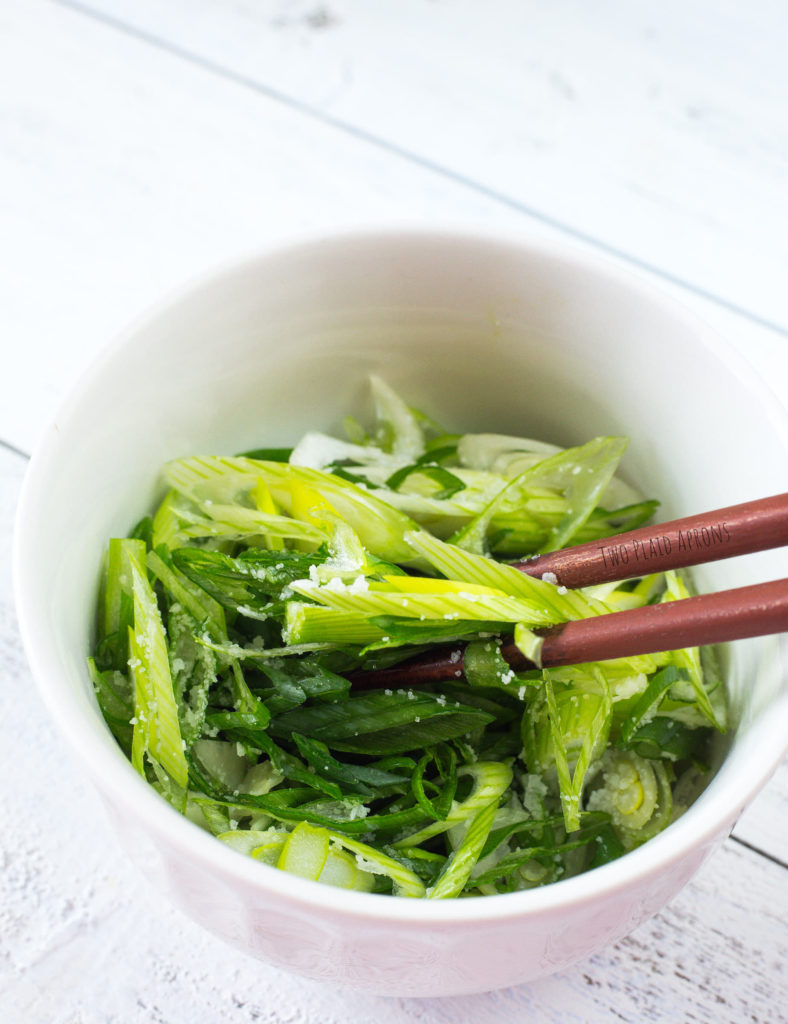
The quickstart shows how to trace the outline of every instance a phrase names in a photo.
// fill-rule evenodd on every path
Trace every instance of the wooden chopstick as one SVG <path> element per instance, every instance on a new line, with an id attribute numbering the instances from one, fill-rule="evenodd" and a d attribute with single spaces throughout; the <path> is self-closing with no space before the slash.
<path id="1" fill-rule="evenodd" d="M 550 667 L 653 653 L 788 631 L 788 579 L 785 579 L 563 623 L 540 632 L 539 667 Z M 788 544 L 788 493 L 644 528 L 533 558 L 515 565 L 524 572 L 571 588 L 634 577 L 769 549 Z M 453 680 L 462 675 L 464 667 L 464 644 L 442 646 L 389 668 L 351 673 L 352 684 L 358 688 L 406 686 Z M 509 639 L 503 642 L 501 653 L 515 671 L 534 666 Z"/>
<path id="2" fill-rule="evenodd" d="M 788 631 L 788 578 L 775 581 L 662 603 L 565 623 L 552 628 L 543 635 L 539 661 L 545 667 L 630 656 L 711 644 Z"/>
<path id="3" fill-rule="evenodd" d="M 788 631 L 788 578 L 775 581 L 562 623 L 540 632 L 542 641 L 537 664 L 524 656 L 511 639 L 504 641 L 500 652 L 515 671 L 536 667 L 552 667 L 660 652 Z M 354 687 L 362 688 L 407 686 L 458 679 L 464 672 L 464 644 L 442 646 L 389 668 L 356 672 L 349 675 Z"/>
<path id="4" fill-rule="evenodd" d="M 560 585 L 575 588 L 702 564 L 743 554 L 772 549 L 788 544 L 788 492 L 778 495 L 646 527 L 527 559 L 513 564 L 526 574 L 537 577 L 552 574 Z"/>

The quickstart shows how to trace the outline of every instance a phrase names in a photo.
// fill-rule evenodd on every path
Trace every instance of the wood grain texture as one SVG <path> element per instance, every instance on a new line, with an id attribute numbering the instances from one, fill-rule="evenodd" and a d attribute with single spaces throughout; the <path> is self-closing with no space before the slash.
<path id="1" fill-rule="evenodd" d="M 475 188 L 332 125 L 117 28 L 43 0 L 26 0 L 26 4 L 0 5 L 0 242 L 0 301 L 4 324 L 0 342 L 7 371 L 0 376 L 0 439 L 28 452 L 73 380 L 102 346 L 146 307 L 194 275 L 245 252 L 307 232 L 384 223 L 441 223 L 565 240 L 566 234 Z M 730 338 L 779 393 L 788 387 L 788 346 L 781 334 L 704 299 L 681 285 L 657 282 Z M 224 31 L 211 20 L 213 34 L 236 38 L 238 5 L 228 4 Z M 220 16 L 215 2 L 191 11 L 197 22 Z M 170 3 L 159 8 L 174 18 L 180 8 Z M 319 61 L 313 65 L 316 80 L 324 74 Z M 419 120 L 420 104 L 409 110 Z"/>
<path id="2" fill-rule="evenodd" d="M 7 371 L 0 376 L 0 438 L 28 451 L 75 376 L 109 339 L 150 303 L 205 269 L 299 234 L 377 222 L 466 221 L 489 226 L 505 226 L 511 214 L 499 204 L 413 164 L 296 113 L 278 103 L 111 28 L 41 0 L 0 6 L 0 251 L 0 295 L 4 324 L 0 341 Z"/>
<path id="3" fill-rule="evenodd" d="M 733 0 L 667 0 L 533 3 L 411 0 L 371 4 L 361 0 L 267 0 L 257 3 L 210 0 L 196 7 L 187 0 L 76 0 L 75 4 L 122 23 L 170 47 L 251 82 L 269 93 L 492 191 L 515 205 L 643 262 L 766 319 L 788 328 L 788 304 L 782 284 L 788 265 L 783 232 L 774 232 L 775 218 L 788 228 L 784 177 L 788 160 L 788 93 L 783 54 L 788 32 L 780 0 L 758 0 L 744 8 Z"/>
<path id="4" fill-rule="evenodd" d="M 305 231 L 391 222 L 440 222 L 566 239 L 657 282 L 727 335 L 784 401 L 788 390 L 785 169 L 788 158 L 784 11 L 778 0 L 627 3 L 623 0 L 516 4 L 515 0 L 399 0 L 398 4 L 305 0 L 84 0 L 84 6 L 27 0 L 0 5 L 0 356 L 0 821 L 0 1020 L 23 1024 L 252 1024 L 344 1024 L 348 1020 L 386 1024 L 666 1022 L 779 1022 L 788 1020 L 787 762 L 742 816 L 728 841 L 673 903 L 630 937 L 571 970 L 534 985 L 464 999 L 383 1000 L 290 977 L 229 950 L 158 900 L 132 867 L 105 823 L 100 804 L 66 754 L 35 693 L 20 644 L 12 605 L 9 560 L 12 515 L 25 462 L 1 442 L 27 451 L 76 374 L 117 330 L 163 292 L 220 261 Z"/>
<path id="5" fill-rule="evenodd" d="M 737 839 L 761 851 L 783 865 L 788 865 L 788 844 L 786 840 L 788 836 L 788 759 L 776 771 L 769 783 L 755 802 L 742 813 L 732 833 Z"/>

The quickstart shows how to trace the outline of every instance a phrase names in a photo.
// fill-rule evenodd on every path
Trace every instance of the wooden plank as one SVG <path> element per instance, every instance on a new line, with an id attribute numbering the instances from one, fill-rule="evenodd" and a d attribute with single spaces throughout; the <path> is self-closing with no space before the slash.
<path id="1" fill-rule="evenodd" d="M 297 235 L 374 222 L 470 221 L 491 227 L 506 227 L 511 215 L 504 207 L 466 188 L 294 112 L 269 99 L 85 17 L 41 0 L 0 6 L 0 223 L 0 306 L 3 310 L 2 350 L 6 370 L 0 377 L 0 438 L 28 450 L 74 378 L 94 354 L 133 317 L 167 291 L 208 268 Z"/>
<path id="2" fill-rule="evenodd" d="M 768 784 L 740 817 L 732 833 L 734 837 L 772 857 L 781 864 L 788 864 L 788 848 L 785 840 L 788 835 L 788 759 L 777 770 Z"/>
<path id="3" fill-rule="evenodd" d="M 13 986 L 5 992 L 3 1006 L 16 1015 L 7 1019 L 54 1024 L 113 1021 L 135 1024 L 225 1021 L 229 1024 L 287 1024 L 304 1021 L 338 1024 L 350 1020 L 400 1024 L 452 1024 L 472 1020 L 476 1024 L 518 1024 L 525 1019 L 549 1024 L 606 1024 L 613 1019 L 631 1024 L 671 1024 L 675 1021 L 778 1022 L 785 1019 L 787 930 L 777 913 L 787 908 L 776 899 L 786 882 L 776 868 L 756 873 L 747 858 L 726 850 L 715 859 L 715 870 L 699 877 L 670 907 L 624 941 L 568 971 L 530 985 L 468 997 L 433 1000 L 389 999 L 336 989 L 283 974 L 230 950 L 157 901 L 112 847 L 116 860 L 101 864 L 91 857 L 86 866 L 100 872 L 92 879 L 83 867 L 72 881 L 44 893 L 62 900 L 58 924 L 45 935 L 40 906 L 29 909 L 29 943 L 15 951 Z M 744 886 L 748 898 L 773 901 L 768 916 L 732 897 L 739 887 L 741 870 L 757 884 Z M 28 874 L 41 887 L 42 864 L 37 858 Z M 65 860 L 70 871 L 75 860 L 73 854 Z M 18 862 L 10 868 L 18 878 Z"/>
<path id="4" fill-rule="evenodd" d="M 788 995 L 788 871 L 729 839 L 675 901 L 627 938 L 566 972 L 533 984 L 484 995 L 437 1000 L 383 999 L 293 978 L 230 950 L 160 900 L 133 867 L 106 825 L 98 800 L 66 753 L 35 694 L 15 627 L 9 584 L 10 522 L 26 462 L 18 456 L 0 449 L 0 648 L 6 684 L 0 689 L 0 774 L 13 783 L 0 789 L 0 864 L 0 1013 L 3 1019 L 39 1024 L 91 1024 L 102 1020 L 137 1024 L 223 1021 L 233 1024 L 376 1020 L 384 1024 L 442 1024 L 467 1020 L 488 1024 L 536 1019 L 555 1024 L 602 1024 L 613 1019 L 640 1024 L 674 1021 L 778 1021 Z M 768 797 L 769 787 L 752 808 Z"/>
<path id="5" fill-rule="evenodd" d="M 78 6 L 114 20 L 315 113 L 486 188 L 571 230 L 783 326 L 788 326 L 788 301 L 783 284 L 788 266 L 784 237 L 788 214 L 784 185 L 788 143 L 788 80 L 783 57 L 786 38 L 784 7 L 776 0 L 759 0 L 752 9 L 729 0 L 643 2 L 562 0 L 536 6 L 509 0 L 439 4 L 423 0 L 374 5 L 357 0 L 321 4 L 276 0 L 260 3 L 207 0 L 197 8 L 187 0 L 77 0 Z"/>
<path id="6" fill-rule="evenodd" d="M 308 231 L 402 222 L 452 225 L 537 237 L 564 238 L 563 234 L 472 189 L 303 115 L 249 89 L 74 12 L 31 0 L 0 9 L 0 93 L 4 97 L 0 138 L 0 222 L 0 302 L 5 316 L 1 343 L 7 372 L 0 376 L 0 438 L 27 451 L 75 377 L 99 349 L 138 312 L 189 277 L 236 255 Z M 667 288 L 720 328 L 756 363 L 778 392 L 788 386 L 788 348 L 782 336 L 673 285 Z"/>
<path id="7" fill-rule="evenodd" d="M 786 307 L 773 296 L 786 266 L 780 245 L 784 200 L 773 186 L 785 157 L 784 104 L 773 84 L 780 39 L 776 5 L 760 1 L 738 14 L 732 3 L 626 5 L 606 0 L 592 6 L 561 0 L 518 34 L 532 8 L 405 0 L 391 9 L 345 0 L 321 7 L 308 2 L 205 0 L 199 5 L 137 3 L 140 17 L 170 17 L 181 40 L 187 15 L 209 44 L 259 75 L 263 63 L 292 99 L 302 88 L 317 119 L 87 19 L 36 0 L 0 8 L 0 301 L 3 311 L 0 437 L 27 448 L 74 373 L 130 315 L 180 279 L 242 250 L 307 229 L 407 218 L 446 219 L 560 235 L 469 186 L 332 127 L 330 117 L 418 143 L 420 156 L 450 160 L 451 172 L 480 169 L 503 189 L 508 174 L 531 202 L 560 197 L 574 227 L 610 221 L 606 245 L 633 239 L 678 273 L 699 270 L 765 317 Z M 157 900 L 130 867 L 35 697 L 14 621 L 8 570 L 10 524 L 24 460 L 0 449 L 0 655 L 2 659 L 0 773 L 8 783 L 0 791 L 0 1019 L 53 1024 L 291 1021 L 379 1020 L 382 1024 L 523 1021 L 782 1021 L 787 998 L 786 873 L 779 865 L 729 840 L 671 906 L 623 942 L 560 976 L 533 985 L 468 999 L 384 1000 L 293 979 L 230 951 Z M 689 302 L 731 336 L 781 391 L 788 380 L 784 338 L 692 297 Z M 736 826 L 736 836 L 776 857 L 784 850 L 787 780 L 783 767 Z M 513 122 L 507 84 L 522 88 L 521 119 Z M 570 74 L 566 110 L 550 71 Z M 707 89 L 709 102 L 690 115 L 683 105 Z M 650 157 L 664 177 L 649 195 Z M 647 72 L 663 93 L 643 92 Z M 453 53 L 474 73 L 457 74 Z"/>

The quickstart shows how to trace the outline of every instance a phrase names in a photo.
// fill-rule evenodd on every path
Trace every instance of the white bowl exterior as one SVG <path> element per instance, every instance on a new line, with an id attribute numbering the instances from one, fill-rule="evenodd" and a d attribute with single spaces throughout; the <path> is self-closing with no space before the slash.
<path id="1" fill-rule="evenodd" d="M 695 845 L 666 870 L 652 871 L 645 878 L 629 879 L 602 898 L 592 895 L 570 901 L 560 907 L 548 906 L 492 919 L 407 921 L 407 915 L 389 917 L 381 907 L 378 914 L 355 914 L 352 900 L 327 910 L 315 907 L 313 888 L 319 883 L 310 883 L 306 900 L 280 890 L 274 868 L 266 868 L 265 889 L 185 854 L 167 835 L 152 836 L 149 827 L 138 818 L 129 820 L 125 810 L 108 803 L 106 807 L 126 849 L 133 850 L 138 868 L 190 917 L 241 951 L 313 979 L 385 995 L 433 997 L 490 990 L 518 984 L 557 971 L 624 936 L 659 909 L 687 883 L 715 844 Z"/>
<path id="2" fill-rule="evenodd" d="M 630 930 L 677 892 L 780 760 L 788 718 L 788 654 L 784 640 L 768 637 L 731 646 L 729 673 L 737 735 L 715 781 L 682 820 L 616 865 L 534 892 L 440 904 L 330 891 L 242 858 L 180 818 L 133 774 L 100 720 L 83 662 L 90 647 L 100 556 L 109 535 L 123 535 L 162 493 L 155 469 L 171 457 L 291 443 L 307 428 L 338 429 L 348 409 L 364 412 L 367 374 L 379 372 L 410 401 L 453 429 L 518 433 L 567 444 L 618 432 L 632 438 L 623 473 L 646 493 L 661 496 L 665 518 L 784 491 L 788 432 L 785 415 L 712 332 L 671 302 L 607 266 L 563 250 L 453 235 L 386 233 L 324 240 L 261 256 L 203 282 L 143 319 L 103 355 L 62 408 L 32 462 L 18 516 L 15 570 L 20 621 L 31 664 L 45 701 L 101 791 L 128 849 L 186 912 L 247 952 L 315 977 L 396 994 L 448 994 L 513 984 L 560 968 Z M 788 558 L 784 551 L 709 565 L 696 573 L 701 589 L 718 589 L 788 575 Z"/>

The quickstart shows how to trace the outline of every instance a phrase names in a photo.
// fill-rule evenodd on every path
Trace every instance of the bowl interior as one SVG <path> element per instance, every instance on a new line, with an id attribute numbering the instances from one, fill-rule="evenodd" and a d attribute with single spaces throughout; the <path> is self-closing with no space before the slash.
<path id="1" fill-rule="evenodd" d="M 123 535 L 163 492 L 157 469 L 169 458 L 196 453 L 232 453 L 249 448 L 293 443 L 308 427 L 337 432 L 348 411 L 365 418 L 368 373 L 380 373 L 408 400 L 452 429 L 523 434 L 561 443 L 579 443 L 598 434 L 626 434 L 631 440 L 622 471 L 645 495 L 660 497 L 664 519 L 783 491 L 782 472 L 788 447 L 785 420 L 728 350 L 692 316 L 615 271 L 562 252 L 490 240 L 434 235 L 382 234 L 316 242 L 249 261 L 202 282 L 141 321 L 103 355 L 60 411 L 32 465 L 19 517 L 17 567 L 20 613 L 33 666 L 46 699 L 97 775 L 118 753 L 99 719 L 83 663 L 90 646 L 101 554 L 109 535 Z M 784 744 L 773 719 L 777 707 L 785 722 L 786 649 L 778 639 L 738 642 L 727 654 L 733 716 L 739 727 L 716 785 L 727 785 L 733 802 L 746 800 L 778 759 Z M 788 575 L 788 555 L 785 551 L 710 565 L 695 573 L 700 590 L 720 589 Z"/>

